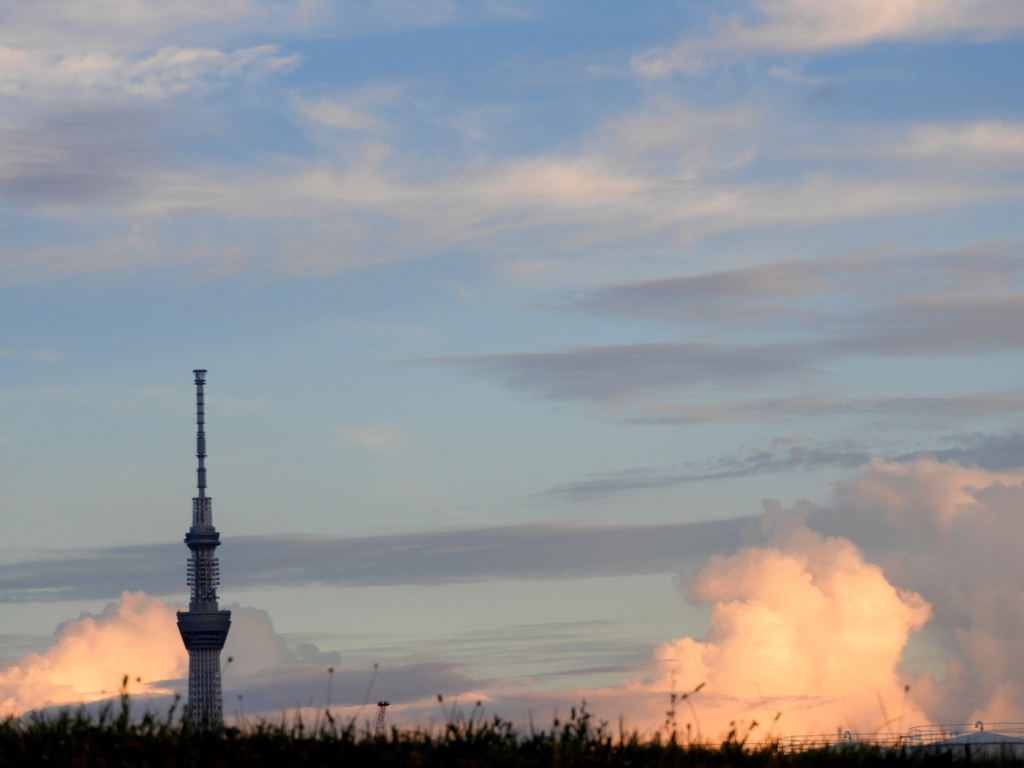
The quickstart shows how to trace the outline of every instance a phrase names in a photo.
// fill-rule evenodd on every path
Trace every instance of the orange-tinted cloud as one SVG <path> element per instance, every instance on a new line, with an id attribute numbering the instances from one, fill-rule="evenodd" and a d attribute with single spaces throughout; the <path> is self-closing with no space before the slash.
<path id="1" fill-rule="evenodd" d="M 728 729 L 730 721 L 772 721 L 779 712 L 778 729 L 785 733 L 833 733 L 837 729 L 865 732 L 899 730 L 923 720 L 923 714 L 905 699 L 905 681 L 898 671 L 899 658 L 911 632 L 925 625 L 931 608 L 915 593 L 898 590 L 887 581 L 881 568 L 866 561 L 850 540 L 825 538 L 801 526 L 782 535 L 774 547 L 746 549 L 730 557 L 715 556 L 687 585 L 692 600 L 713 604 L 710 633 L 701 641 L 686 637 L 667 642 L 655 650 L 659 676 L 642 687 L 679 694 L 705 684 L 688 707 L 677 712 L 680 723 L 697 719 L 705 735 L 716 736 Z"/>
<path id="2" fill-rule="evenodd" d="M 53 705 L 86 703 L 111 697 L 119 689 L 126 674 L 131 678 L 129 689 L 134 693 L 165 693 L 169 690 L 154 683 L 183 677 L 187 669 L 187 655 L 177 630 L 175 612 L 161 601 L 141 593 L 124 592 L 118 604 L 112 603 L 97 616 L 86 616 L 66 622 L 58 628 L 54 646 L 44 654 L 30 653 L 0 672 L 0 713 L 4 716 Z"/>

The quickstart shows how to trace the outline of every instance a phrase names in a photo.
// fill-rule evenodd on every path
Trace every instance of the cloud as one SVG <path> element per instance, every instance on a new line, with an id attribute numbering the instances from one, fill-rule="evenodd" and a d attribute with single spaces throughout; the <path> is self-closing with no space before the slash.
<path id="1" fill-rule="evenodd" d="M 863 46 L 880 41 L 931 41 L 955 38 L 982 41 L 1011 37 L 1024 27 L 1024 14 L 1018 6 L 998 0 L 851 0 L 847 2 L 812 0 L 752 0 L 744 6 L 744 12 L 719 19 L 716 32 L 707 37 L 687 37 L 672 46 L 651 49 L 635 56 L 632 61 L 634 73 L 646 78 L 661 78 L 677 73 L 696 75 L 738 52 L 761 51 L 814 52 Z"/>
<path id="2" fill-rule="evenodd" d="M 1024 625 L 1024 602 L 1018 594 L 1024 568 L 1016 554 L 1024 540 L 1024 474 L 994 472 L 923 458 L 901 462 L 874 461 L 837 486 L 827 504 L 806 504 L 789 517 L 775 507 L 764 519 L 636 529 L 568 529 L 571 539 L 553 537 L 551 527 L 512 531 L 521 545 L 509 551 L 470 543 L 484 531 L 353 540 L 349 550 L 321 541 L 288 552 L 289 540 L 242 541 L 241 554 L 277 586 L 297 583 L 286 576 L 297 560 L 323 564 L 356 560 L 354 571 L 433 559 L 462 564 L 460 575 L 506 572 L 509 565 L 536 578 L 539 562 L 549 562 L 549 574 L 574 569 L 555 560 L 613 559 L 601 572 L 636 572 L 640 558 L 692 575 L 682 578 L 689 601 L 711 607 L 711 628 L 703 638 L 682 636 L 659 645 L 647 663 L 631 674 L 620 662 L 603 664 L 600 643 L 583 653 L 595 668 L 629 675 L 619 686 L 542 690 L 529 677 L 499 680 L 474 676 L 472 665 L 430 659 L 373 670 L 340 667 L 337 656 L 311 645 L 294 648 L 277 635 L 266 612 L 231 605 L 235 626 L 224 655 L 233 657 L 225 672 L 226 711 L 241 716 L 326 705 L 329 676 L 338 713 L 362 716 L 370 695 L 385 694 L 395 702 L 394 721 L 420 725 L 444 719 L 435 699 L 437 693 L 465 702 L 483 701 L 490 711 L 525 722 L 530 713 L 565 710 L 584 699 L 608 719 L 625 714 L 627 725 L 650 734 L 665 727 L 667 698 L 703 687 L 677 703 L 669 719 L 681 730 L 689 721 L 706 737 L 721 735 L 733 722 L 761 721 L 761 733 L 827 733 L 839 728 L 868 733 L 906 730 L 913 723 L 1018 720 L 1024 712 L 1024 665 L 1016 651 Z M 167 691 L 181 690 L 184 661 L 171 607 L 145 595 L 127 593 L 100 613 L 65 623 L 48 653 L 22 656 L 0 672 L 0 694 L 7 710 L 102 699 L 113 692 L 126 671 L 159 711 L 170 705 Z M 912 649 L 914 632 L 923 632 L 940 655 L 943 668 L 910 673 L 900 668 L 900 657 Z M 563 627 L 546 639 L 555 653 L 560 632 L 574 644 L 596 629 Z M 465 639 L 473 648 L 516 642 L 507 635 Z M 544 630 L 518 629 L 543 640 Z M 88 582 L 77 565 L 65 570 Z M 547 544 L 549 552 L 537 559 L 534 550 Z M 115 562 L 119 578 L 130 572 Z"/>
<path id="3" fill-rule="evenodd" d="M 404 450 L 409 447 L 409 439 L 392 425 L 368 425 L 359 427 L 352 427 L 341 430 L 342 434 L 353 443 L 369 451 L 376 453 L 392 453 Z"/>
<path id="4" fill-rule="evenodd" d="M 894 457 L 894 461 L 907 461 L 929 457 L 944 464 L 957 464 L 968 467 L 977 467 L 993 472 L 1002 472 L 1021 469 L 1024 465 L 1024 434 L 1017 432 L 993 435 L 981 433 L 957 436 L 952 447 L 934 449 L 920 452 L 916 455 Z"/>
<path id="5" fill-rule="evenodd" d="M 354 131 L 374 132 L 380 130 L 383 124 L 379 120 L 357 112 L 336 102 L 325 99 L 304 107 L 302 111 L 307 118 L 316 123 L 330 127 Z"/>
<path id="6" fill-rule="evenodd" d="M 631 492 L 675 487 L 693 483 L 783 473 L 812 472 L 823 469 L 856 469 L 884 459 L 877 457 L 867 447 L 848 440 L 831 444 L 793 437 L 774 438 L 766 444 L 701 462 L 691 462 L 675 468 L 642 467 L 596 474 L 584 480 L 557 485 L 535 495 L 574 502 L 582 502 Z M 915 462 L 924 459 L 994 472 L 1024 470 L 1024 433 L 994 434 L 979 433 L 949 436 L 935 442 L 948 447 L 934 447 L 890 456 L 888 460 L 897 463 Z M 941 405 L 928 401 L 921 408 L 941 410 Z M 892 403 L 893 412 L 909 406 Z M 1020 410 L 1020 403 L 1015 401 L 1014 410 Z"/>
<path id="7" fill-rule="evenodd" d="M 1019 392 L 952 393 L 933 396 L 844 396 L 829 373 L 833 366 L 854 356 L 898 357 L 979 356 L 1015 351 L 1024 347 L 1024 263 L 1016 247 L 968 247 L 959 252 L 919 255 L 866 255 L 768 264 L 710 273 L 612 284 L 576 293 L 555 309 L 604 317 L 655 321 L 681 328 L 695 341 L 588 346 L 555 351 L 446 357 L 418 362 L 456 366 L 471 375 L 549 400 L 589 399 L 603 411 L 626 411 L 625 422 L 641 424 L 688 424 L 735 420 L 789 421 L 812 416 L 839 416 L 857 413 L 922 420 L 939 413 L 964 417 L 1020 410 Z M 783 384 L 790 390 L 784 395 L 773 392 Z M 739 395 L 757 390 L 757 397 Z"/>
<path id="8" fill-rule="evenodd" d="M 775 535 L 764 544 L 713 558 L 683 581 L 689 601 L 712 606 L 711 629 L 704 638 L 680 637 L 657 646 L 647 672 L 610 688 L 522 692 L 496 686 L 485 689 L 487 706 L 495 712 L 538 713 L 548 707 L 564 716 L 569 705 L 585 699 L 590 709 L 611 721 L 625 714 L 627 724 L 648 734 L 673 728 L 712 738 L 757 721 L 754 737 L 849 730 L 863 734 L 896 733 L 930 722 L 1013 722 L 1024 715 L 1024 665 L 1017 650 L 1024 627 L 1024 603 L 1019 590 L 1024 568 L 1016 554 L 1024 540 L 1024 474 L 999 473 L 921 458 L 902 462 L 875 461 L 838 485 L 831 502 L 787 516 L 772 512 Z M 908 671 L 901 666 L 906 655 L 914 657 L 914 635 L 925 636 L 931 658 L 926 671 Z M 870 561 L 855 543 L 864 542 Z"/>
<path id="9" fill-rule="evenodd" d="M 146 143 L 144 138 L 157 130 L 161 121 L 158 116 L 129 108 L 91 108 L 83 104 L 71 109 L 64 106 L 35 111 L 19 120 L 0 118 L 0 139 L 11 150 L 0 159 L 0 196 L 29 207 L 44 204 L 63 206 L 75 203 L 100 204 L 121 198 L 132 191 L 141 192 L 145 185 L 146 173 L 159 166 L 164 159 L 162 152 Z"/>
<path id="10" fill-rule="evenodd" d="M 865 315 L 877 316 L 879 309 L 921 306 L 946 296 L 984 297 L 986 301 L 1002 298 L 1007 290 L 1019 287 L 1024 279 L 1024 261 L 1015 245 L 998 246 L 980 244 L 957 251 L 933 253 L 870 253 L 819 259 L 787 260 L 701 274 L 614 283 L 579 292 L 559 308 L 611 317 L 625 317 L 686 323 L 702 321 L 756 330 L 807 326 L 808 317 L 843 317 L 843 327 L 850 326 L 850 319 L 866 324 Z M 788 320 L 792 325 L 777 325 Z"/>
<path id="11" fill-rule="evenodd" d="M 1018 165 L 1024 158 L 1024 124 L 1001 121 L 982 121 L 963 125 L 949 125 L 935 124 L 918 126 L 910 130 L 906 140 L 891 149 L 894 153 L 908 157 L 946 165 L 974 165 L 987 169 L 997 167 Z"/>
<path id="12" fill-rule="evenodd" d="M 880 40 L 926 40 L 962 36 L 986 39 L 1009 36 L 1024 26 L 1024 11 L 1000 0 L 855 0 L 849 2 L 816 2 L 812 0 L 761 0 L 755 6 L 763 21 L 753 26 L 735 22 L 727 31 L 723 44 L 735 47 L 786 50 L 813 50 L 857 46 Z"/>
<path id="13" fill-rule="evenodd" d="M 129 675 L 133 681 L 141 679 L 145 691 L 156 693 L 167 692 L 166 681 L 181 677 L 187 667 L 187 656 L 178 634 L 174 612 L 158 600 L 148 599 L 145 594 L 125 592 L 117 604 L 112 604 L 95 616 L 85 615 L 78 619 L 66 622 L 56 630 L 54 646 L 44 654 L 31 653 L 0 669 L 0 711 L 5 716 L 53 705 L 95 701 L 110 698 L 120 687 L 124 676 Z"/>
<path id="14" fill-rule="evenodd" d="M 437 584 L 498 579 L 561 579 L 599 576 L 673 572 L 709 551 L 731 551 L 760 530 L 752 517 L 729 520 L 656 526 L 614 526 L 608 527 L 531 525 L 351 538 L 231 537 L 219 551 L 226 593 L 258 587 L 317 584 L 353 585 Z M 106 599 L 118 596 L 125 587 L 157 595 L 176 595 L 184 591 L 177 563 L 181 562 L 181 544 L 115 547 L 98 550 L 47 553 L 0 564 L 0 602 Z"/>
<path id="15" fill-rule="evenodd" d="M 624 423 L 643 425 L 695 425 L 739 421 L 766 423 L 784 423 L 807 417 L 829 418 L 854 414 L 888 420 L 905 420 L 932 421 L 999 414 L 1013 415 L 1024 409 L 1024 391 L 963 394 L 944 397 L 922 397 L 918 396 L 861 398 L 815 395 L 792 397 L 723 400 L 716 402 L 690 403 L 642 402 L 637 405 L 636 415 L 625 418 Z"/>
<path id="16" fill-rule="evenodd" d="M 599 719 L 618 722 L 645 735 L 681 733 L 683 738 L 716 740 L 735 728 L 742 735 L 749 726 L 753 740 L 804 733 L 827 734 L 840 729 L 862 733 L 899 732 L 930 721 L 913 694 L 917 680 L 900 669 L 900 658 L 911 636 L 925 627 L 932 609 L 918 593 L 896 587 L 879 565 L 868 562 L 850 540 L 823 536 L 789 520 L 782 520 L 773 539 L 762 546 L 747 548 L 729 556 L 714 556 L 683 582 L 689 602 L 711 606 L 711 628 L 704 638 L 682 637 L 657 645 L 642 674 L 629 675 L 618 685 L 601 688 L 574 687 L 551 691 L 491 683 L 479 693 L 487 711 L 501 714 L 526 728 L 530 722 L 546 728 L 543 718 L 548 712 L 564 721 L 581 702 Z M 429 705 L 415 702 L 397 709 L 393 717 L 406 723 L 423 722 L 430 714 Z"/>
<path id="17" fill-rule="evenodd" d="M 775 439 L 767 446 L 701 463 L 690 463 L 677 470 L 661 470 L 654 468 L 642 468 L 602 474 L 586 480 L 558 485 L 543 492 L 541 496 L 560 498 L 575 502 L 584 502 L 599 498 L 633 491 L 675 487 L 696 482 L 730 479 L 785 472 L 808 472 L 823 468 L 856 468 L 870 462 L 871 454 L 864 450 L 856 450 L 848 446 L 809 446 L 794 438 L 788 439 Z"/>
<path id="18" fill-rule="evenodd" d="M 644 684 L 668 692 L 684 692 L 705 685 L 695 701 L 704 735 L 723 733 L 731 721 L 770 720 L 780 712 L 779 728 L 789 733 L 830 733 L 838 729 L 864 733 L 904 730 L 924 717 L 903 690 L 908 681 L 898 670 L 900 655 L 911 633 L 923 627 L 931 611 L 920 595 L 892 587 L 879 567 L 866 562 L 851 541 L 825 538 L 801 527 L 781 534 L 774 546 L 744 550 L 730 557 L 715 556 L 686 586 L 692 601 L 713 604 L 710 633 L 702 640 L 683 638 L 660 645 L 654 653 L 660 675 L 656 682 Z"/>
<path id="19" fill-rule="evenodd" d="M 156 50 L 188 40 L 201 47 L 215 45 L 225 40 L 245 38 L 259 32 L 292 32 L 321 28 L 333 19 L 330 6 L 315 0 L 299 0 L 295 2 L 272 0 L 227 0 L 211 3 L 189 0 L 169 5 L 150 0 L 111 0 L 98 4 L 83 0 L 59 0 L 46 4 L 25 3 L 7 6 L 3 11 L 4 30 L 3 41 L 10 50 L 40 54 L 67 53 L 84 54 L 105 52 L 116 57 L 126 56 L 133 58 L 144 52 Z"/>
<path id="20" fill-rule="evenodd" d="M 684 387 L 728 387 L 739 390 L 750 387 L 754 382 L 791 381 L 810 378 L 814 372 L 807 366 L 808 356 L 796 348 L 787 346 L 763 347 L 731 346 L 724 344 L 678 343 L 650 343 L 597 347 L 580 347 L 554 352 L 501 354 L 435 358 L 417 362 L 453 365 L 479 376 L 497 381 L 512 389 L 534 393 L 550 399 L 584 398 L 612 402 L 634 394 L 672 391 Z"/>
<path id="21" fill-rule="evenodd" d="M 914 698 L 932 720 L 944 722 L 1004 721 L 1020 719 L 1024 711 L 1024 667 L 1016 650 L 1024 626 L 1024 606 L 1019 589 L 1024 569 L 1015 553 L 1024 542 L 1024 486 L 1021 471 L 999 473 L 923 458 L 905 462 L 877 461 L 837 487 L 834 501 L 810 514 L 807 524 L 830 535 L 845 535 L 871 549 L 892 583 L 917 592 L 934 607 L 934 616 L 927 629 L 931 641 L 943 655 L 940 668 L 925 673 L 913 684 Z"/>
<path id="22" fill-rule="evenodd" d="M 296 109 L 307 119 L 313 123 L 332 128 L 338 128 L 349 131 L 377 133 L 385 129 L 385 122 L 371 115 L 383 107 L 392 105 L 399 97 L 402 90 L 400 86 L 391 83 L 360 88 L 348 94 L 341 100 L 325 98 L 312 102 L 296 102 Z"/>
<path id="23" fill-rule="evenodd" d="M 162 164 L 144 165 L 142 174 L 111 149 L 98 157 L 119 172 L 100 176 L 114 195 L 100 195 L 105 221 L 133 221 L 133 231 L 147 234 L 149 257 L 134 261 L 139 269 L 203 263 L 211 270 L 254 270 L 276 275 L 307 275 L 374 265 L 455 248 L 500 254 L 522 272 L 535 260 L 539 241 L 550 262 L 574 259 L 582 250 L 598 259 L 603 251 L 628 244 L 632 252 L 640 243 L 655 251 L 753 227 L 792 227 L 926 211 L 1018 196 L 1019 190 L 1009 181 L 895 176 L 888 167 L 853 172 L 798 168 L 768 179 L 739 173 L 765 150 L 750 126 L 757 122 L 749 113 L 699 114 L 672 104 L 656 104 L 643 112 L 610 121 L 582 142 L 578 150 L 491 160 L 479 157 L 458 170 L 440 174 L 415 162 L 404 146 L 365 136 L 330 138 L 345 145 L 342 152 L 291 162 L 269 162 L 255 168 L 162 169 Z M 12 268 L 49 279 L 94 262 L 111 262 L 110 252 L 132 251 L 114 242 L 77 242 L 64 254 L 59 248 L 19 251 Z M 236 234 L 231 248 L 215 248 L 198 235 L 194 243 L 180 241 L 177 230 L 182 221 L 196 221 L 198 227 L 212 216 L 226 219 L 225 226 Z M 350 102 L 321 101 L 315 112 L 351 127 L 371 128 L 359 100 L 385 97 L 354 93 Z M 75 187 L 76 178 L 61 183 L 60 166 L 56 161 L 43 167 L 56 177 L 56 188 Z M 160 247 L 165 233 L 175 230 L 177 248 Z M 158 89 L 176 87 L 177 80 L 157 78 Z M 132 263 L 116 259 L 115 267 L 130 270 Z M 30 137 L 33 122 L 18 123 Z M 8 195 L 17 203 L 18 185 Z M 50 145 L 44 142 L 39 151 L 45 156 Z M 24 202 L 34 202 L 30 187 Z M 74 135 L 64 140 L 74 148 Z M 71 196 L 84 204 L 84 194 Z"/>
<path id="24" fill-rule="evenodd" d="M 116 696 L 126 675 L 136 711 L 154 711 L 161 716 L 170 710 L 173 695 L 182 696 L 187 686 L 188 658 L 177 627 L 177 608 L 140 592 L 126 592 L 96 615 L 85 614 L 56 628 L 51 649 L 9 660 L 0 672 L 0 711 L 4 716 L 21 714 L 31 710 L 90 704 L 101 706 Z M 226 715 L 274 719 L 295 706 L 327 706 L 328 665 L 332 667 L 333 704 L 340 707 L 365 705 L 365 694 L 383 690 L 397 702 L 433 696 L 440 692 L 456 695 L 479 683 L 465 676 L 464 667 L 440 662 L 422 662 L 373 671 L 343 667 L 338 652 L 323 652 L 308 642 L 293 650 L 277 632 L 266 611 L 231 604 L 232 626 L 221 655 Z"/>
<path id="25" fill-rule="evenodd" d="M 73 96 L 80 101 L 112 95 L 150 99 L 163 99 L 214 86 L 242 76 L 256 76 L 291 66 L 297 61 L 296 57 L 279 55 L 277 46 L 266 45 L 227 52 L 209 48 L 166 47 L 140 58 L 119 57 L 103 52 L 55 55 L 0 50 L 0 55 L 9 62 L 0 75 L 0 94 L 42 100 L 54 100 Z"/>

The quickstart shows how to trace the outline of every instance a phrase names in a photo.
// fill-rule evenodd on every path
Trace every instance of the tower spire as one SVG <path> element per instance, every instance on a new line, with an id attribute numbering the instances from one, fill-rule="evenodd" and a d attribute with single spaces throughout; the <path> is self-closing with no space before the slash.
<path id="1" fill-rule="evenodd" d="M 206 480 L 205 460 L 206 456 L 205 435 L 205 423 L 204 390 L 206 370 L 199 369 L 194 371 L 195 379 L 195 384 L 197 388 L 196 401 L 196 419 L 197 423 L 196 446 L 197 468 L 197 486 L 199 498 L 205 498 Z"/>
<path id="2" fill-rule="evenodd" d="M 183 540 L 191 552 L 188 564 L 187 582 L 190 589 L 189 611 L 178 613 L 178 627 L 189 656 L 189 680 L 188 707 L 195 724 L 204 727 L 215 726 L 222 721 L 223 706 L 219 657 L 230 626 L 230 612 L 219 610 L 216 591 L 219 584 L 219 564 L 214 552 L 220 541 L 212 519 L 212 499 L 206 495 L 206 456 L 204 390 L 206 370 L 194 370 L 196 390 L 197 433 L 196 442 L 197 470 L 197 495 L 193 500 L 192 524 Z"/>

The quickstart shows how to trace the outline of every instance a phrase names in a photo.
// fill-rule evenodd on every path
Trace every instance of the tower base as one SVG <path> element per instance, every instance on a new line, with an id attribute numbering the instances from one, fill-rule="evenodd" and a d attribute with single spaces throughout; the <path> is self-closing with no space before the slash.
<path id="1" fill-rule="evenodd" d="M 196 612 L 178 612 L 178 627 L 189 655 L 189 678 L 187 707 L 194 724 L 203 727 L 215 726 L 223 722 L 223 701 L 221 677 L 220 656 L 230 625 L 230 611 Z"/>

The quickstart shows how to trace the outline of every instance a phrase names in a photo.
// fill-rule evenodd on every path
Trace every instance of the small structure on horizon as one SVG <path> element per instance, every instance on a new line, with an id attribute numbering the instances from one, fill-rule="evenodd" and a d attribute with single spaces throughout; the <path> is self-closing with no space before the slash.
<path id="1" fill-rule="evenodd" d="M 378 711 L 375 723 L 374 732 L 374 736 L 384 736 L 386 732 L 386 709 L 391 703 L 387 701 L 382 700 L 378 702 Z"/>
<path id="2" fill-rule="evenodd" d="M 213 727 L 223 722 L 223 700 L 220 663 L 220 657 L 230 626 L 230 611 L 221 611 L 218 606 L 219 566 L 215 551 L 220 542 L 212 517 L 212 499 L 206 496 L 204 387 L 206 370 L 194 370 L 197 408 L 197 434 L 196 445 L 198 494 L 193 500 L 192 524 L 183 540 L 191 552 L 188 562 L 187 581 L 190 591 L 189 611 L 177 613 L 178 627 L 189 656 L 189 669 L 187 710 L 194 723 L 201 727 Z"/>

